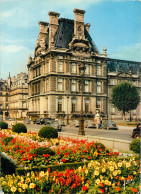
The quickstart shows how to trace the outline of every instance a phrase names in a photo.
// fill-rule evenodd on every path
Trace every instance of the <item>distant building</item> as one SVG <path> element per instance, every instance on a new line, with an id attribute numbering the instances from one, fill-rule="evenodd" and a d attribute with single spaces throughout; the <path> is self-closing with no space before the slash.
<path id="1" fill-rule="evenodd" d="M 0 80 L 0 113 L 1 117 L 6 118 L 4 117 L 17 118 L 23 118 L 27 116 L 28 104 L 27 106 L 28 88 L 28 83 L 27 85 L 28 75 L 25 73 L 19 73 L 21 74 L 17 74 L 17 77 L 13 77 L 11 78 L 9 74 L 9 78 L 8 76 L 7 80 Z"/>
<path id="2" fill-rule="evenodd" d="M 63 18 L 59 18 L 60 13 L 53 12 L 49 12 L 49 23 L 43 22 L 39 22 L 40 31 L 34 53 L 34 57 L 29 56 L 27 67 L 28 67 L 28 84 L 29 88 L 28 101 L 28 115 L 34 117 L 44 117 L 61 118 L 65 120 L 70 120 L 78 118 L 80 117 L 81 101 L 80 84 L 81 76 L 79 70 L 80 65 L 85 64 L 84 84 L 83 103 L 84 114 L 85 118 L 92 118 L 96 112 L 96 108 L 98 108 L 102 114 L 106 117 L 117 119 L 121 117 L 121 113 L 117 114 L 117 110 L 115 110 L 111 104 L 110 96 L 111 88 L 122 80 L 136 81 L 139 92 L 141 89 L 140 70 L 141 63 L 131 62 L 111 59 L 107 58 L 106 48 L 103 49 L 103 53 L 100 53 L 91 37 L 89 33 L 90 23 L 84 24 L 84 10 L 74 9 L 75 19 L 71 20 Z M 135 75 L 133 71 L 129 77 L 127 72 L 119 73 L 121 68 L 124 66 L 126 70 L 130 71 L 130 64 L 134 70 L 136 67 Z M 140 104 L 136 112 L 133 113 L 135 118 L 141 119 Z M 123 63 L 128 64 L 128 68 Z M 114 80 L 115 84 L 110 84 Z"/>

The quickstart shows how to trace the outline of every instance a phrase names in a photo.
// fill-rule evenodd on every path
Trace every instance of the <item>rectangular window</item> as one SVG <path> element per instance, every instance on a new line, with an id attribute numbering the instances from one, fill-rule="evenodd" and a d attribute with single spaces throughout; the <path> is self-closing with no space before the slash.
<path id="1" fill-rule="evenodd" d="M 72 99 L 72 112 L 75 112 L 76 110 L 76 100 L 74 99 Z"/>
<path id="2" fill-rule="evenodd" d="M 101 75 L 101 66 L 99 64 L 97 67 L 97 75 Z"/>
<path id="3" fill-rule="evenodd" d="M 62 91 L 61 90 L 63 89 L 62 84 L 63 86 L 63 79 L 62 78 L 58 78 L 58 90 Z"/>
<path id="4" fill-rule="evenodd" d="M 85 65 L 86 70 L 85 68 L 85 74 L 89 74 L 89 66 L 90 65 L 86 64 Z"/>
<path id="5" fill-rule="evenodd" d="M 115 80 L 114 79 L 110 79 L 110 84 L 113 85 L 115 84 Z"/>
<path id="6" fill-rule="evenodd" d="M 101 82 L 99 80 L 97 83 L 97 93 L 101 93 Z"/>
<path id="7" fill-rule="evenodd" d="M 97 103 L 97 107 L 100 111 L 101 106 L 101 102 L 98 98 Z"/>
<path id="8" fill-rule="evenodd" d="M 76 82 L 77 81 L 73 80 L 71 82 L 71 91 L 76 91 Z"/>
<path id="9" fill-rule="evenodd" d="M 58 64 L 58 72 L 62 72 L 62 62 L 59 61 Z"/>
<path id="10" fill-rule="evenodd" d="M 89 92 L 88 83 L 88 82 L 89 81 L 85 80 L 84 90 L 85 92 Z"/>
<path id="11" fill-rule="evenodd" d="M 115 108 L 113 104 L 111 104 L 111 113 L 114 113 L 115 112 Z"/>
<path id="12" fill-rule="evenodd" d="M 63 59 L 63 56 L 61 55 L 57 57 L 60 59 Z"/>
<path id="13" fill-rule="evenodd" d="M 62 112 L 62 99 L 58 99 L 58 112 Z"/>
<path id="14" fill-rule="evenodd" d="M 89 111 L 89 100 L 86 99 L 85 102 L 85 112 L 88 113 Z"/>
<path id="15" fill-rule="evenodd" d="M 75 63 L 72 63 L 71 66 L 71 73 L 76 73 L 76 67 Z"/>

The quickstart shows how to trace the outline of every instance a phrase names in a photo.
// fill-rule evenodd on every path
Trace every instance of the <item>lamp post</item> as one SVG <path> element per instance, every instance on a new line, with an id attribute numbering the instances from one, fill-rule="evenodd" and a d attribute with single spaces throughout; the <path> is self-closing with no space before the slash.
<path id="1" fill-rule="evenodd" d="M 86 67 L 85 66 L 83 63 L 80 63 L 79 66 L 79 70 L 81 78 L 80 84 L 81 96 L 81 108 L 79 122 L 79 128 L 78 135 L 85 135 L 84 127 L 84 123 L 83 110 L 83 90 L 84 82 L 83 84 L 84 80 L 83 78 Z"/>

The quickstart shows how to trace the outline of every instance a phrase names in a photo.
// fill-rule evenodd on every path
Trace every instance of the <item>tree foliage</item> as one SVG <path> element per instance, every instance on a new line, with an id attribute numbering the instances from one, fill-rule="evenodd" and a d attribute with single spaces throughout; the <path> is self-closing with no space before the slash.
<path id="1" fill-rule="evenodd" d="M 133 84 L 126 82 L 124 82 L 118 85 L 113 88 L 111 98 L 112 96 L 112 104 L 114 104 L 114 105 L 119 111 L 123 111 L 123 115 L 125 115 L 125 112 L 129 112 L 128 111 L 136 109 L 138 104 L 139 104 L 140 97 L 137 89 Z"/>

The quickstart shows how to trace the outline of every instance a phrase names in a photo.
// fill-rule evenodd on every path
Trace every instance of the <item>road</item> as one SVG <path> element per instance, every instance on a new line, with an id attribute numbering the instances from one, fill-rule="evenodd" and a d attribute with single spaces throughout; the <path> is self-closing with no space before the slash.
<path id="1" fill-rule="evenodd" d="M 119 130 L 107 130 L 99 129 L 89 128 L 85 128 L 85 135 L 89 135 L 94 136 L 104 137 L 116 139 L 119 139 L 132 141 L 132 138 L 130 137 L 132 133 L 132 131 L 135 127 L 122 126 L 118 126 Z M 79 127 L 75 127 L 65 126 L 66 127 L 62 127 L 62 132 L 78 134 Z M 38 132 L 40 128 L 41 128 L 45 125 L 28 124 L 26 124 L 28 130 L 30 131 L 30 130 Z"/>

